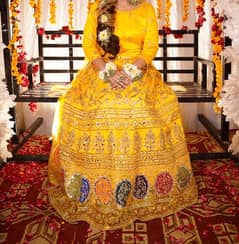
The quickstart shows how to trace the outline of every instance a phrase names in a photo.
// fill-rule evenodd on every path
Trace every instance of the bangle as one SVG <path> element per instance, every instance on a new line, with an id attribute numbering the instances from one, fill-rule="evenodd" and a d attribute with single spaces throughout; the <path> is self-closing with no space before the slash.
<path id="1" fill-rule="evenodd" d="M 128 63 L 127 63 L 123 65 L 123 71 L 130 77 L 132 81 L 134 81 L 138 80 L 142 78 L 143 74 L 142 70 L 139 69 L 136 65 Z"/>
<path id="2" fill-rule="evenodd" d="M 115 71 L 117 70 L 117 66 L 113 63 L 112 62 L 108 62 L 107 64 L 106 62 L 105 68 L 103 70 L 99 71 L 99 78 L 105 81 L 109 81 L 109 79 L 113 74 L 114 76 Z"/>

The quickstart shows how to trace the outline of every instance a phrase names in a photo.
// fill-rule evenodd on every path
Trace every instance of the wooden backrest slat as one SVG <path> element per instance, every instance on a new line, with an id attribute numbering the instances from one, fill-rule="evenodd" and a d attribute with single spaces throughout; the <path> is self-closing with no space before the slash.
<path id="1" fill-rule="evenodd" d="M 63 82 L 70 82 L 74 77 L 74 75 L 78 70 L 75 62 L 81 62 L 85 59 L 82 46 L 82 42 L 83 30 L 74 30 L 71 35 L 62 30 L 46 30 L 43 36 L 38 34 L 39 56 L 44 59 L 39 62 L 40 66 L 40 81 L 44 82 L 47 81 L 46 74 L 51 74 L 56 73 L 60 74 L 64 73 L 69 74 L 68 79 Z M 188 74 L 192 75 L 192 80 L 197 82 L 198 76 L 198 65 L 194 58 L 198 56 L 198 30 L 172 30 L 170 35 L 163 30 L 159 30 L 160 41 L 159 46 L 159 54 L 154 58 L 154 63 L 159 65 L 158 69 L 162 74 L 165 82 L 169 82 L 170 80 L 169 74 Z M 187 62 L 188 65 L 191 62 L 190 68 L 173 69 L 170 64 L 170 62 Z M 184 56 L 181 54 L 172 54 L 170 51 L 171 48 L 177 48 L 179 51 L 183 49 L 188 49 L 190 53 Z M 62 61 L 66 64 L 67 68 L 62 67 L 58 69 L 56 68 L 59 63 Z M 176 36 L 183 35 L 186 40 L 179 38 L 172 38 Z M 49 67 L 49 62 L 53 63 L 55 61 L 56 63 L 56 67 L 53 65 Z M 51 56 L 46 52 L 51 51 Z M 60 54 L 62 49 L 65 54 Z M 58 40 L 63 37 L 62 41 Z"/>

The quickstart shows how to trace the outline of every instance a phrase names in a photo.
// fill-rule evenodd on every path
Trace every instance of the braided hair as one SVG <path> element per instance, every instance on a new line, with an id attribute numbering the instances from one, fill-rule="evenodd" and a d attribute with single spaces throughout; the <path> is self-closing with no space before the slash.
<path id="1" fill-rule="evenodd" d="M 105 51 L 105 55 L 107 52 L 113 56 L 110 58 L 115 58 L 118 53 L 120 49 L 119 41 L 119 37 L 118 36 L 114 34 L 115 14 L 116 13 L 115 6 L 117 2 L 117 0 L 100 0 L 98 8 L 97 27 L 96 31 L 97 33 L 97 42 L 101 48 Z"/>

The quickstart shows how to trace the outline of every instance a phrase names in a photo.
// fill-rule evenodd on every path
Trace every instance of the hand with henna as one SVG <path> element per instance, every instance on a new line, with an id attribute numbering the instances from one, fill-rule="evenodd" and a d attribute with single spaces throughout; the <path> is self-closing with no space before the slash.
<path id="1" fill-rule="evenodd" d="M 129 85 L 130 85 L 132 81 L 131 80 L 129 76 L 123 71 L 122 71 L 119 70 L 115 71 L 114 75 L 113 75 L 109 78 L 111 86 L 114 89 L 124 89 Z"/>

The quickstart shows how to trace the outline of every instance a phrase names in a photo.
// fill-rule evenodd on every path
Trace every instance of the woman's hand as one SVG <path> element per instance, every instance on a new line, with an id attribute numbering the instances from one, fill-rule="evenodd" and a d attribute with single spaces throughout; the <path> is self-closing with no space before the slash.
<path id="1" fill-rule="evenodd" d="M 118 71 L 115 71 L 114 75 L 113 75 L 109 78 L 110 82 L 112 88 L 117 89 L 124 89 L 129 85 L 130 85 L 132 81 L 131 80 L 129 76 L 123 71 L 122 71 L 116 70 Z"/>
<path id="2" fill-rule="evenodd" d="M 140 58 L 134 61 L 136 62 L 132 63 L 137 66 L 140 70 L 142 70 L 143 73 L 146 69 L 147 68 L 147 64 L 144 59 Z"/>

